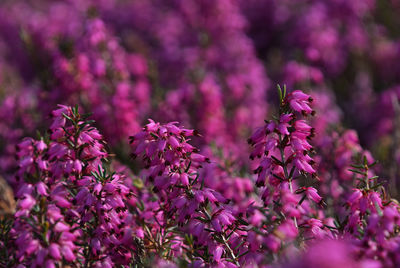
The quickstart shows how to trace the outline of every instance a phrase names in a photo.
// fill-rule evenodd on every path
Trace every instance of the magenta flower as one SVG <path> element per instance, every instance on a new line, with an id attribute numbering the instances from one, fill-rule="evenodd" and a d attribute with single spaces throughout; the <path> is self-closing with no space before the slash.
<path id="1" fill-rule="evenodd" d="M 290 106 L 294 111 L 299 112 L 305 114 L 310 114 L 312 113 L 312 109 L 310 108 L 310 104 L 313 100 L 310 95 L 308 95 L 299 90 L 296 90 L 290 93 L 289 93 L 287 97 L 287 101 L 290 105 Z"/>
<path id="2" fill-rule="evenodd" d="M 322 201 L 322 197 L 320 196 L 315 188 L 311 187 L 307 187 L 306 192 L 307 197 L 314 201 L 314 202 L 319 203 Z"/>

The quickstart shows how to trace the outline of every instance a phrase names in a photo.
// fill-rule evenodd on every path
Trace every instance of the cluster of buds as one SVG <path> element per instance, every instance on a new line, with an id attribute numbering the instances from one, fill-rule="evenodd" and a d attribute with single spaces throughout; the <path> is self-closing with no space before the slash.
<path id="1" fill-rule="evenodd" d="M 389 199 L 383 186 L 383 183 L 378 181 L 379 177 L 374 175 L 371 168 L 377 163 L 371 163 L 365 155 L 361 164 L 352 165 L 352 169 L 349 169 L 354 175 L 357 182 L 357 188 L 354 188 L 352 192 L 347 199 L 346 206 L 348 209 L 348 214 L 341 224 L 338 224 L 345 234 L 354 237 L 353 242 L 356 246 L 356 254 L 361 258 L 378 260 L 387 267 L 396 267 L 399 262 L 399 255 L 398 253 L 400 240 L 397 235 L 400 224 L 400 208 L 397 202 Z"/>
<path id="2" fill-rule="evenodd" d="M 200 177 L 199 169 L 211 160 L 200 154 L 197 148 L 188 143 L 191 137 L 200 135 L 194 130 L 178 127 L 175 122 L 169 123 L 163 125 L 150 120 L 143 130 L 130 138 L 133 149 L 133 157 L 141 156 L 147 169 L 145 173 L 148 182 L 154 185 L 153 190 L 158 197 L 159 209 L 163 215 L 159 224 L 161 228 L 157 228 L 157 232 L 165 233 L 170 226 L 177 225 L 189 232 L 195 239 L 186 238 L 185 254 L 189 260 L 199 265 L 212 264 L 239 265 L 239 255 L 245 252 L 244 246 L 233 249 L 232 243 L 239 244 L 240 232 L 237 228 L 240 224 L 232 209 L 227 204 L 228 200 L 215 190 L 204 186 L 204 178 Z M 154 237 L 155 230 L 147 230 L 146 237 Z M 195 253 L 192 248 L 196 248 Z"/>
<path id="3" fill-rule="evenodd" d="M 97 130 L 91 126 L 92 121 L 86 120 L 88 116 L 79 114 L 77 107 L 60 106 L 58 110 L 52 112 L 54 119 L 50 129 L 50 136 L 39 140 L 28 138 L 22 141 L 18 146 L 19 169 L 16 175 L 16 179 L 19 183 L 16 194 L 18 198 L 16 217 L 13 227 L 10 233 L 14 240 L 15 249 L 15 260 L 26 265 L 37 266 L 55 267 L 61 265 L 71 265 L 81 262 L 91 265 L 95 264 L 104 267 L 111 267 L 115 264 L 128 264 L 131 258 L 132 247 L 131 224 L 132 218 L 127 208 L 127 200 L 132 198 L 131 190 L 125 185 L 121 176 L 117 174 L 107 174 L 103 162 L 107 158 L 102 137 Z"/>
<path id="4" fill-rule="evenodd" d="M 280 100 L 279 115 L 255 131 L 248 141 L 254 148 L 250 155 L 250 159 L 260 158 L 260 165 L 253 171 L 257 174 L 256 187 L 263 187 L 262 198 L 265 205 L 277 213 L 276 221 L 280 222 L 279 226 L 272 230 L 266 241 L 267 246 L 273 251 L 277 251 L 280 247 L 282 238 L 289 240 L 296 238 L 300 227 L 305 228 L 314 233 L 329 233 L 324 226 L 323 221 L 309 216 L 314 214 L 307 199 L 313 201 L 321 206 L 324 201 L 313 186 L 300 186 L 299 180 L 308 175 L 313 178 L 317 178 L 312 156 L 314 151 L 310 141 L 314 134 L 314 130 L 305 119 L 308 115 L 314 115 L 314 111 L 310 107 L 313 100 L 309 95 L 297 90 L 286 95 L 286 87 L 282 90 L 278 85 Z"/>

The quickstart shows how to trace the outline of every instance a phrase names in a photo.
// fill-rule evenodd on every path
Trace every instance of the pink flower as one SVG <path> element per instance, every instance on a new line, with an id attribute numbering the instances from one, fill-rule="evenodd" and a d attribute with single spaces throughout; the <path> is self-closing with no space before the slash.
<path id="1" fill-rule="evenodd" d="M 70 227 L 64 223 L 60 222 L 59 222 L 55 224 L 54 229 L 57 232 L 66 232 L 70 230 Z"/>
<path id="2" fill-rule="evenodd" d="M 61 260 L 60 246 L 57 244 L 53 243 L 51 244 L 50 244 L 49 248 L 49 252 L 52 257 L 56 260 Z"/>
<path id="3" fill-rule="evenodd" d="M 21 209 L 28 210 L 32 209 L 32 207 L 36 204 L 36 200 L 30 195 L 28 194 L 24 194 L 22 197 L 20 203 L 19 201 L 19 206 Z"/>
<path id="4" fill-rule="evenodd" d="M 348 199 L 347 202 L 351 205 L 355 203 L 357 201 L 363 196 L 362 192 L 358 189 L 353 189 L 353 193 L 351 195 Z"/>
<path id="5" fill-rule="evenodd" d="M 47 147 L 47 146 L 43 140 L 40 140 L 40 141 L 36 143 L 36 147 L 39 152 L 40 152 L 44 151 Z"/>
<path id="6" fill-rule="evenodd" d="M 314 201 L 314 202 L 319 203 L 322 201 L 321 195 L 320 197 L 316 189 L 312 187 L 307 187 L 306 191 L 307 197 Z"/>
<path id="7" fill-rule="evenodd" d="M 310 107 L 310 103 L 312 102 L 312 98 L 308 95 L 298 90 L 297 90 L 290 93 L 289 94 L 287 98 L 290 105 L 293 110 L 297 112 L 301 112 L 306 114 L 310 114 L 312 113 L 312 109 Z"/>
<path id="8" fill-rule="evenodd" d="M 214 249 L 214 254 L 213 258 L 215 262 L 219 263 L 221 259 L 222 253 L 223 255 L 224 250 L 221 246 L 217 246 L 215 250 Z"/>

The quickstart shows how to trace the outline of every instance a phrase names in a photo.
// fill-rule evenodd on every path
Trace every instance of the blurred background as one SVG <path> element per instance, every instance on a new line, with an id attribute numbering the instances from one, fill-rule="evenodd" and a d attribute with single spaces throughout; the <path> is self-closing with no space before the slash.
<path id="1" fill-rule="evenodd" d="M 392 195 L 397 196 L 400 155 L 400 2 L 396 0 L 195 0 L 2 0 L 0 4 L 0 174 L 12 186 L 12 175 L 15 169 L 15 145 L 25 136 L 34 136 L 48 128 L 49 114 L 59 104 L 78 105 L 87 112 L 92 112 L 97 125 L 109 143 L 109 147 L 119 162 L 129 164 L 127 147 L 128 137 L 138 130 L 150 117 L 161 122 L 180 121 L 184 126 L 198 129 L 205 138 L 200 142 L 205 153 L 221 155 L 239 165 L 247 166 L 249 148 L 246 141 L 252 131 L 274 110 L 277 84 L 286 84 L 290 90 L 300 89 L 314 95 L 317 115 L 313 125 L 317 130 L 316 144 L 323 145 L 325 134 L 354 128 L 358 133 L 351 136 L 380 161 L 379 171 L 391 186 Z"/>

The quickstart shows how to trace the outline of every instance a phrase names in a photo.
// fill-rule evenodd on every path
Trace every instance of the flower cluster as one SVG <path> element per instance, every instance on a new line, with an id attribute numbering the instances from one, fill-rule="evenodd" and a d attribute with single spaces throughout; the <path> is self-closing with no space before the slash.
<path id="1" fill-rule="evenodd" d="M 369 171 L 373 164 L 369 164 L 365 156 L 361 165 L 353 165 L 352 171 L 356 175 L 359 182 L 348 199 L 346 204 L 349 208 L 349 212 L 345 221 L 344 231 L 358 238 L 352 242 L 357 246 L 357 254 L 362 258 L 380 260 L 383 266 L 390 267 L 395 267 L 398 263 L 398 256 L 396 252 L 398 250 L 400 240 L 396 233 L 400 222 L 400 208 L 397 202 L 393 202 L 392 200 L 388 200 L 384 189 L 378 180 L 378 176 L 371 176 Z"/>
<path id="2" fill-rule="evenodd" d="M 153 232 L 158 232 L 165 235 L 170 225 L 187 226 L 184 230 L 195 237 L 196 241 L 189 241 L 189 247 L 204 247 L 200 251 L 202 255 L 197 256 L 189 249 L 184 254 L 180 252 L 178 256 L 188 255 L 197 265 L 211 263 L 228 265 L 230 261 L 239 266 L 239 256 L 243 246 L 232 250 L 232 244 L 239 245 L 240 232 L 236 230 L 240 225 L 239 221 L 234 215 L 232 209 L 224 205 L 229 201 L 219 193 L 212 189 L 204 186 L 204 178 L 200 177 L 199 168 L 211 161 L 206 157 L 200 154 L 197 148 L 188 143 L 191 137 L 200 135 L 196 130 L 181 128 L 174 122 L 163 125 L 150 120 L 143 130 L 130 138 L 133 148 L 133 157 L 141 156 L 146 169 L 144 173 L 148 182 L 154 185 L 153 190 L 158 196 L 158 205 L 162 213 L 158 228 L 150 229 L 148 236 L 154 236 Z M 174 239 L 183 242 L 183 238 L 178 238 L 175 235 Z M 229 238 L 225 237 L 229 234 Z"/>
<path id="3" fill-rule="evenodd" d="M 54 52 L 53 72 L 62 90 L 53 92 L 41 100 L 45 102 L 49 99 L 57 101 L 63 100 L 67 95 L 69 102 L 80 102 L 85 109 L 93 112 L 93 118 L 97 120 L 107 138 L 114 143 L 127 138 L 130 133 L 139 129 L 139 113 L 143 114 L 147 112 L 149 100 L 149 85 L 146 77 L 147 73 L 146 60 L 140 55 L 125 52 L 120 46 L 117 39 L 113 37 L 101 19 L 88 19 L 85 23 L 84 33 L 80 42 L 70 49 L 72 56 L 63 50 Z M 59 40 L 59 46 L 68 46 L 68 40 Z"/>
<path id="4" fill-rule="evenodd" d="M 312 100 L 311 97 L 299 91 L 294 91 L 281 99 L 280 116 L 275 120 L 269 121 L 262 127 L 258 128 L 248 140 L 249 144 L 253 145 L 254 149 L 250 156 L 251 159 L 257 158 L 261 158 L 260 164 L 254 173 L 258 174 L 256 183 L 258 187 L 266 186 L 266 182 L 273 187 L 279 186 L 282 183 L 288 185 L 293 193 L 292 181 L 298 173 L 306 173 L 312 175 L 316 172 L 312 166 L 313 160 L 311 156 L 312 148 L 308 140 L 313 136 L 313 128 L 309 126 L 305 120 L 297 119 L 295 112 L 311 115 L 312 111 L 309 105 Z M 272 203 L 273 197 L 270 193 L 271 191 L 268 187 L 264 190 L 263 197 L 264 202 L 267 204 Z"/>
<path id="5" fill-rule="evenodd" d="M 129 1 L 85 0 L 0 1 L 0 267 L 252 267 L 400 267 L 399 238 L 400 116 L 399 5 L 397 1 L 367 0 L 342 1 L 290 0 L 133 0 Z M 281 80 L 288 88 L 305 90 L 279 90 L 279 103 L 272 85 Z"/>
<path id="6" fill-rule="evenodd" d="M 129 263 L 131 258 L 130 254 L 133 250 L 132 239 L 132 217 L 128 211 L 129 199 L 133 199 L 132 192 L 125 184 L 122 175 L 106 173 L 103 162 L 107 156 L 101 134 L 91 125 L 91 121 L 86 120 L 87 116 L 79 114 L 78 109 L 60 105 L 60 108 L 52 112 L 53 119 L 49 137 L 36 140 L 29 138 L 24 139 L 18 146 L 19 168 L 15 178 L 18 183 L 16 194 L 18 198 L 16 217 L 11 233 L 16 248 L 15 255 L 15 261 L 28 265 L 53 267 L 63 264 L 72 264 L 81 262 L 111 267 L 115 263 Z"/>
<path id="7" fill-rule="evenodd" d="M 326 175 L 327 162 L 314 161 L 315 150 L 311 143 L 315 131 L 306 120 L 313 114 L 311 96 L 300 91 L 286 92 L 286 85 L 283 90 L 279 87 L 279 115 L 268 121 L 247 140 L 253 147 L 250 157 L 257 165 L 254 177 L 235 174 L 233 163 L 236 158 L 225 157 L 225 162 L 215 155 L 229 153 L 205 150 L 207 157 L 194 145 L 201 136 L 198 131 L 179 126 L 177 122 L 162 124 L 152 120 L 129 139 L 135 164 L 131 172 L 121 163 L 110 163 L 110 156 L 105 149 L 106 142 L 87 115 L 79 113 L 79 108 L 61 105 L 51 113 L 53 120 L 46 135 L 37 139 L 25 138 L 17 146 L 18 169 L 15 174 L 17 206 L 13 221 L 0 222 L 2 242 L 1 256 L 12 256 L 1 260 L 4 265 L 23 265 L 55 267 L 65 265 L 105 267 L 136 265 L 174 265 L 234 267 L 277 264 L 276 259 L 278 255 L 289 257 L 294 248 L 303 249 L 325 242 L 341 248 L 343 238 L 351 244 L 351 255 L 346 262 L 373 262 L 392 267 L 398 265 L 398 255 L 400 214 L 397 203 L 389 199 L 384 188 L 372 171 L 372 157 L 358 145 L 356 137 L 349 132 L 342 137 L 345 147 L 336 146 L 334 156 L 339 178 L 342 182 L 356 181 L 353 191 L 348 184 L 339 198 L 345 200 L 344 209 L 338 209 L 338 204 L 331 200 L 332 195 L 323 184 L 332 182 Z M 362 164 L 351 164 L 358 153 L 364 153 Z M 326 204 L 317 187 L 329 197 Z M 349 174 L 342 178 L 341 171 L 350 167 Z M 346 152 L 347 144 L 358 150 Z M 319 169 L 323 178 L 317 183 Z M 307 252 L 302 263 L 308 263 Z M 259 194 L 253 186 L 262 188 Z"/>

